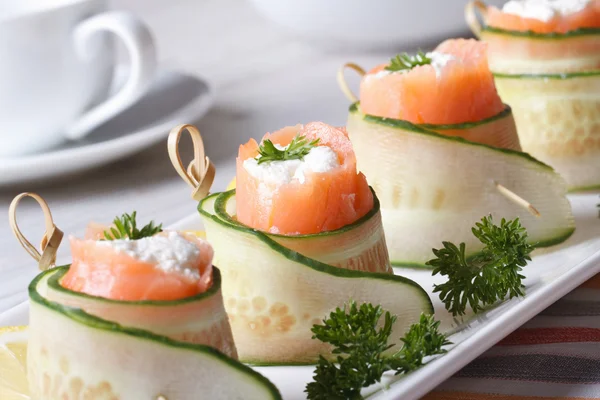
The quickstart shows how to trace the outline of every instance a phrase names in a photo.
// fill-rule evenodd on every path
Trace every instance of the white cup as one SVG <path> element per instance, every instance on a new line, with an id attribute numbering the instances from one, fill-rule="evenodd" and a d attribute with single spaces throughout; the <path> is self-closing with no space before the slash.
<path id="1" fill-rule="evenodd" d="M 152 36 L 147 26 L 131 13 L 119 11 L 108 11 L 108 0 L 0 0 L 0 156 L 9 157 L 39 152 L 55 146 L 68 139 L 75 140 L 81 138 L 98 126 L 131 105 L 148 89 L 156 70 L 156 55 Z M 122 41 L 129 55 L 130 68 L 127 81 L 113 95 L 109 96 L 116 59 L 114 37 Z"/>

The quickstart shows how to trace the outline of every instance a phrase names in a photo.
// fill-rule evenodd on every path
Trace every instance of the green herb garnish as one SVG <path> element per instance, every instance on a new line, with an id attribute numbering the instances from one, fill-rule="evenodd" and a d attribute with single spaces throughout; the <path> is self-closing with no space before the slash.
<path id="1" fill-rule="evenodd" d="M 534 247 L 527 243 L 527 232 L 521 225 L 518 218 L 509 222 L 502 218 L 500 226 L 494 225 L 491 216 L 486 216 L 472 228 L 472 232 L 484 245 L 482 251 L 469 259 L 465 258 L 465 243 L 461 243 L 458 247 L 454 244 L 449 242 L 443 242 L 443 249 L 432 249 L 436 258 L 425 263 L 434 267 L 433 275 L 440 274 L 448 277 L 447 282 L 434 286 L 434 292 L 439 292 L 440 299 L 444 302 L 446 309 L 454 315 L 464 315 L 468 303 L 475 313 L 492 304 L 509 296 L 511 298 L 524 295 L 522 281 L 525 277 L 519 273 L 531 258 L 530 254 Z"/>
<path id="2" fill-rule="evenodd" d="M 450 343 L 438 330 L 439 322 L 434 320 L 432 316 L 421 315 L 420 322 L 413 324 L 402 340 L 403 347 L 392 355 L 383 355 L 384 352 L 392 347 L 388 342 L 396 317 L 385 311 L 381 307 L 366 303 L 358 306 L 353 300 L 342 309 L 338 308 L 320 325 L 313 325 L 313 338 L 333 345 L 333 354 L 338 355 L 334 364 L 321 356 L 317 365 L 313 379 L 305 388 L 309 400 L 329 400 L 362 399 L 360 392 L 363 387 L 367 387 L 380 381 L 384 372 L 393 370 L 397 374 L 409 372 L 422 365 L 424 356 L 446 353 L 441 347 Z M 383 315 L 383 326 L 378 327 L 378 322 Z"/>
<path id="3" fill-rule="evenodd" d="M 401 340 L 404 346 L 390 359 L 391 369 L 396 371 L 396 375 L 412 371 L 423 365 L 423 359 L 428 356 L 446 353 L 446 351 L 441 347 L 452 344 L 445 335 L 439 332 L 440 321 L 436 321 L 432 315 L 421 314 L 419 323 L 412 324 L 409 330 Z"/>
<path id="4" fill-rule="evenodd" d="M 115 240 L 127 238 L 131 240 L 137 240 L 146 237 L 150 237 L 162 231 L 162 224 L 155 226 L 153 221 L 146 225 L 140 229 L 137 228 L 136 215 L 135 211 L 131 214 L 124 213 L 121 217 L 116 217 L 113 222 L 114 226 L 104 232 L 104 236 L 106 240 Z"/>
<path id="5" fill-rule="evenodd" d="M 289 145 L 285 149 L 281 150 L 275 147 L 271 140 L 265 139 L 259 147 L 259 156 L 256 158 L 259 164 L 266 162 L 291 160 L 298 159 L 302 160 L 310 151 L 312 148 L 316 147 L 320 140 L 318 138 L 308 142 L 305 136 L 296 135 Z"/>
<path id="6" fill-rule="evenodd" d="M 415 55 L 412 56 L 406 53 L 399 54 L 390 60 L 390 64 L 384 68 L 385 70 L 393 72 L 403 71 L 412 69 L 418 66 L 430 65 L 432 61 L 426 54 L 419 50 Z"/>

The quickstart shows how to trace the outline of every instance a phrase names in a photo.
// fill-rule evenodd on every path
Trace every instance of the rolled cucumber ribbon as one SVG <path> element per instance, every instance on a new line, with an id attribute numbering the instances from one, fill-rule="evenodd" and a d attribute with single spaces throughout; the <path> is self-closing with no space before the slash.
<path id="1" fill-rule="evenodd" d="M 224 396 L 231 399 L 281 399 L 279 392 L 266 378 L 236 360 L 237 356 L 221 292 L 221 276 L 218 269 L 214 267 L 212 285 L 207 291 L 192 297 L 168 301 L 122 301 L 93 296 L 69 290 L 61 285 L 61 279 L 67 272 L 70 266 L 54 267 L 54 260 L 62 235 L 54 223 L 46 202 L 36 194 L 26 193 L 16 197 L 11 205 L 9 218 L 15 234 L 19 241 L 38 262 L 42 271 L 29 285 L 30 311 L 28 334 L 27 373 L 31 398 L 43 400 L 61 400 L 67 398 L 102 398 L 166 400 L 173 399 L 181 400 Z M 16 221 L 16 209 L 20 200 L 27 196 L 34 197 L 43 208 L 46 219 L 46 231 L 40 252 L 21 234 Z"/>
<path id="2" fill-rule="evenodd" d="M 337 307 L 342 307 L 350 298 L 360 303 L 380 304 L 398 317 L 391 337 L 400 337 L 411 324 L 418 320 L 421 313 L 433 314 L 432 304 L 426 292 L 416 283 L 403 277 L 391 274 L 380 215 L 379 203 L 376 197 L 371 211 L 354 223 L 337 230 L 317 234 L 290 236 L 271 234 L 250 228 L 236 221 L 235 190 L 213 194 L 200 202 L 199 210 L 206 228 L 207 238 L 215 248 L 215 263 L 219 263 L 223 276 L 223 295 L 241 361 L 257 364 L 314 364 L 320 356 L 333 358 L 329 346 L 312 338 L 311 328 Z"/>
<path id="3" fill-rule="evenodd" d="M 511 74 L 558 74 L 588 71 L 600 69 L 600 28 L 580 28 L 565 32 L 540 32 L 511 30 L 493 26 L 488 23 L 490 7 L 481 0 L 472 0 L 467 5 L 465 11 L 465 17 L 474 34 L 481 40 L 488 44 L 488 58 L 491 70 L 496 73 Z M 495 10 L 495 14 L 501 14 L 500 10 Z"/>
<path id="4" fill-rule="evenodd" d="M 364 115 L 357 104 L 350 106 L 347 131 L 355 147 L 359 167 L 365 174 L 380 199 L 382 216 L 391 263 L 396 266 L 423 268 L 432 255 L 431 250 L 450 238 L 456 243 L 464 242 L 472 254 L 480 250 L 481 243 L 472 235 L 471 228 L 482 216 L 490 214 L 498 220 L 518 218 L 527 230 L 530 243 L 540 246 L 550 246 L 564 241 L 573 233 L 575 226 L 570 204 L 567 198 L 565 181 L 549 166 L 520 151 L 498 148 L 435 132 L 405 121 Z M 493 120 L 480 123 L 491 124 Z"/>
<path id="5" fill-rule="evenodd" d="M 499 93 L 513 108 L 523 150 L 551 166 L 566 179 L 569 191 L 596 189 L 600 187 L 600 70 L 589 72 L 554 74 L 512 74 L 496 73 L 495 80 Z"/>
<path id="6" fill-rule="evenodd" d="M 313 234 L 285 235 L 266 232 L 244 225 L 236 219 L 236 190 L 212 194 L 200 200 L 197 193 L 208 194 L 208 188 L 202 179 L 194 180 L 192 166 L 186 172 L 177 151 L 178 139 L 185 129 L 195 138 L 195 157 L 190 166 L 205 158 L 199 131 L 191 126 L 178 126 L 170 132 L 169 149 L 174 167 L 193 191 L 192 198 L 200 201 L 198 208 L 206 230 L 206 237 L 216 251 L 214 261 L 222 271 L 225 308 L 229 317 L 240 360 L 257 365 L 315 364 L 321 356 L 333 359 L 330 346 L 312 338 L 311 328 L 338 307 L 343 307 L 349 300 L 378 304 L 398 316 L 392 337 L 400 337 L 411 324 L 419 320 L 421 313 L 432 314 L 434 310 L 428 294 L 416 283 L 403 277 L 394 275 L 389 260 L 382 224 L 379 203 L 375 194 L 372 208 L 356 221 L 340 228 Z M 298 219 L 303 217 L 298 209 Z"/>

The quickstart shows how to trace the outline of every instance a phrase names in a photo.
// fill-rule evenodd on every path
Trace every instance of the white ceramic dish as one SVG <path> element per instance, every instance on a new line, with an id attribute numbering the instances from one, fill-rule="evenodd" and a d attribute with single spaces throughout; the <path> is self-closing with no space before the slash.
<path id="1" fill-rule="evenodd" d="M 157 67 L 156 49 L 150 29 L 140 18 L 130 12 L 109 10 L 109 2 L 105 0 L 3 0 L 0 4 L 0 38 L 11 38 L 0 42 L 0 133 L 1 141 L 0 152 L 1 157 L 32 154 L 52 148 L 66 139 L 80 139 L 105 122 L 136 102 L 148 89 L 154 78 Z M 116 76 L 114 68 L 118 58 L 114 38 L 122 43 L 127 53 L 129 73 L 125 83 L 108 97 L 108 92 Z"/>
<path id="2" fill-rule="evenodd" d="M 591 277 L 600 272 L 600 225 L 597 208 L 598 194 L 570 195 L 578 230 L 565 244 L 535 254 L 532 262 L 523 270 L 526 277 L 526 297 L 507 301 L 486 312 L 457 321 L 447 313 L 437 296 L 431 295 L 432 285 L 436 280 L 432 278 L 429 271 L 421 270 L 398 269 L 397 272 L 418 282 L 430 293 L 436 312 L 436 317 L 442 321 L 442 330 L 455 333 L 450 338 L 455 343 L 447 354 L 436 358 L 420 369 L 402 378 L 386 376 L 384 384 L 365 390 L 365 394 L 374 394 L 368 399 L 417 399 L 424 395 L 472 360 L 548 306 Z M 303 391 L 307 382 L 311 380 L 313 368 L 304 366 L 262 367 L 255 368 L 275 383 L 286 400 L 306 399 Z M 32 271 L 22 271 L 8 270 L 0 274 L 0 310 L 16 295 L 8 290 L 23 276 L 34 272 L 32 262 Z M 28 305 L 26 301 L 0 315 L 0 326 L 28 324 Z M 199 215 L 195 214 L 170 227 L 183 230 L 198 230 L 203 228 Z"/>
<path id="3" fill-rule="evenodd" d="M 387 49 L 402 46 L 431 43 L 441 38 L 467 34 L 468 30 L 462 13 L 467 0 L 326 0 L 250 0 L 263 16 L 275 23 L 299 35 L 309 38 L 322 45 L 351 47 L 371 49 Z M 507 0 L 488 0 L 488 4 L 500 6 Z"/>
<path id="4" fill-rule="evenodd" d="M 0 186 L 4 186 L 48 179 L 68 174 L 79 172 L 111 162 L 138 152 L 166 138 L 169 131 L 175 125 L 186 122 L 197 122 L 209 109 L 213 100 L 211 89 L 203 80 L 176 72 L 163 70 L 158 73 L 148 92 L 132 106 L 96 129 L 83 139 L 65 143 L 57 148 L 40 154 L 10 158 L 0 158 Z M 124 69 L 119 69 L 120 76 L 124 73 Z"/>

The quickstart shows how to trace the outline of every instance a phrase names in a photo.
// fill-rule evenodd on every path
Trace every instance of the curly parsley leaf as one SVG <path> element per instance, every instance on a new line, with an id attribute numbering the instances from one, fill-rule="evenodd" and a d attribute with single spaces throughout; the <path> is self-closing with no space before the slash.
<path id="1" fill-rule="evenodd" d="M 424 364 L 423 359 L 428 356 L 447 353 L 443 346 L 452 344 L 445 335 L 439 332 L 440 321 L 436 321 L 432 315 L 421 314 L 419 322 L 412 325 L 409 330 L 401 340 L 403 347 L 396 353 L 392 357 L 390 361 L 392 370 L 396 371 L 396 374 L 407 373 L 414 370 Z"/>
<path id="2" fill-rule="evenodd" d="M 390 64 L 384 68 L 385 70 L 393 72 L 397 72 L 401 71 L 410 70 L 418 66 L 429 65 L 432 63 L 432 59 L 426 56 L 426 54 L 419 50 L 415 55 L 412 56 L 406 53 L 399 54 L 390 60 Z"/>
<path id="3" fill-rule="evenodd" d="M 120 217 L 116 217 L 113 222 L 114 227 L 109 228 L 108 230 L 104 231 L 104 236 L 105 240 L 115 240 L 124 239 L 137 240 L 146 237 L 150 237 L 162 231 L 162 224 L 158 225 L 154 225 L 154 220 L 140 229 L 137 228 L 136 213 L 135 211 L 130 214 L 125 213 Z"/>
<path id="4" fill-rule="evenodd" d="M 456 245 L 449 242 L 442 242 L 443 248 L 432 250 L 436 258 L 425 263 L 434 267 L 432 274 L 447 276 L 447 282 L 434 286 L 434 292 L 438 293 L 447 310 L 455 316 L 465 314 L 467 305 L 477 312 L 507 297 L 511 298 L 524 295 L 522 268 L 531 260 L 530 254 L 534 247 L 528 243 L 526 230 L 521 225 L 518 218 L 510 221 L 502 219 L 499 226 L 494 224 L 491 216 L 486 216 L 472 229 L 472 233 L 484 246 L 480 253 L 468 259 L 465 256 L 465 244 Z"/>
<path id="5" fill-rule="evenodd" d="M 315 139 L 309 142 L 305 136 L 296 135 L 289 145 L 283 149 L 279 149 L 268 139 L 264 140 L 259 147 L 259 154 L 256 159 L 259 164 L 266 162 L 291 160 L 298 159 L 302 160 L 312 149 L 318 145 L 320 139 Z"/>
<path id="6" fill-rule="evenodd" d="M 361 389 L 379 382 L 386 371 L 394 371 L 398 374 L 411 371 L 422 365 L 424 357 L 445 352 L 441 347 L 451 343 L 438 331 L 439 323 L 430 316 L 422 315 L 419 322 L 413 325 L 402 339 L 403 347 L 391 356 L 383 353 L 393 346 L 388 343 L 396 317 L 383 310 L 381 306 L 374 306 L 366 303 L 358 306 L 353 300 L 342 309 L 338 308 L 320 325 L 313 325 L 313 338 L 333 345 L 333 354 L 337 354 L 336 361 L 332 362 L 320 357 L 313 379 L 307 386 L 305 391 L 309 400 L 341 399 L 362 399 Z M 383 316 L 383 325 L 379 322 Z"/>

